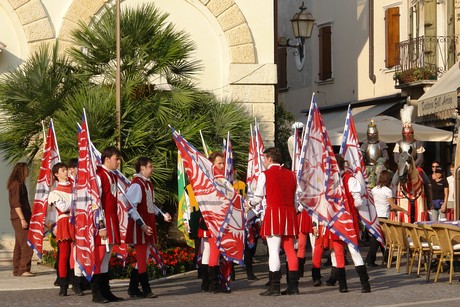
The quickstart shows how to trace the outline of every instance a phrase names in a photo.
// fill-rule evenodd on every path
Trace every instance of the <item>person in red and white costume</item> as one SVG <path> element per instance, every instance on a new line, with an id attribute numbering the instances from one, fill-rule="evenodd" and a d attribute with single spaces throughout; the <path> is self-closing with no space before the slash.
<path id="1" fill-rule="evenodd" d="M 156 224 L 156 215 L 162 213 L 159 208 L 155 206 L 154 187 L 150 179 L 153 173 L 153 161 L 147 157 L 139 157 L 135 163 L 136 174 L 127 191 L 126 196 L 133 208 L 129 212 L 129 216 L 127 232 L 125 240 L 127 244 L 133 244 L 136 252 L 136 266 L 131 273 L 128 293 L 130 297 L 139 297 L 154 298 L 158 297 L 152 292 L 149 282 L 147 268 L 147 262 L 149 255 L 149 245 L 158 243 Z M 168 212 L 163 215 L 165 221 L 171 222 L 172 218 Z M 142 288 L 142 292 L 138 287 L 139 281 Z"/>
<path id="2" fill-rule="evenodd" d="M 346 197 L 347 201 L 345 202 L 346 208 L 345 208 L 350 214 L 352 216 L 354 229 L 358 237 L 360 233 L 358 208 L 362 205 L 361 191 L 363 190 L 361 185 L 354 175 L 351 169 L 347 167 L 347 162 L 343 156 L 344 155 L 336 154 L 336 158 L 340 172 Z M 357 272 L 359 276 L 362 288 L 361 293 L 367 293 L 371 292 L 371 287 L 369 282 L 369 278 L 365 264 L 359 250 L 356 250 L 349 242 L 348 248 Z M 331 252 L 331 259 L 334 266 L 334 256 Z"/>
<path id="3" fill-rule="evenodd" d="M 199 232 L 198 236 L 202 238 L 202 257 L 201 261 L 202 265 L 202 278 L 201 291 L 203 292 L 207 291 L 215 293 L 223 292 L 224 293 L 230 293 L 231 291 L 229 282 L 228 282 L 222 278 L 222 283 L 219 282 L 219 274 L 223 277 L 228 276 L 231 272 L 231 262 L 227 262 L 224 266 L 220 266 L 221 257 L 221 253 L 217 247 L 216 240 L 208 229 L 205 219 L 202 217 L 199 224 Z M 214 152 L 209 156 L 209 160 L 213 163 L 212 170 L 214 179 L 224 178 L 225 157 L 222 152 Z"/>
<path id="4" fill-rule="evenodd" d="M 57 181 L 57 185 L 50 193 L 48 197 L 48 204 L 55 208 L 57 220 L 57 224 L 54 230 L 59 251 L 58 268 L 58 281 L 60 288 L 59 296 L 67 296 L 67 292 L 69 283 L 68 277 L 69 273 L 69 265 L 72 241 L 74 240 L 74 228 L 70 223 L 70 213 L 73 195 L 72 192 L 72 184 L 68 179 L 68 171 L 65 163 L 59 162 L 54 165 L 52 169 L 53 178 Z"/>
<path id="5" fill-rule="evenodd" d="M 96 173 L 96 177 L 99 189 L 100 201 L 100 214 L 96 219 L 98 231 L 95 238 L 95 247 L 94 251 L 95 261 L 95 270 L 91 282 L 93 298 L 93 302 L 99 303 L 120 301 L 124 298 L 117 297 L 111 292 L 109 282 L 109 265 L 112 249 L 114 244 L 120 244 L 120 238 L 119 221 L 117 213 L 118 209 L 117 192 L 117 176 L 112 172 L 119 167 L 121 156 L 120 152 L 115 146 L 111 146 L 104 149 L 101 156 L 102 164 L 97 166 Z"/>
<path id="6" fill-rule="evenodd" d="M 280 150 L 272 146 L 264 151 L 266 170 L 259 175 L 256 190 L 253 197 L 245 202 L 245 206 L 247 210 L 253 207 L 261 207 L 264 197 L 266 201 L 266 206 L 261 228 L 260 235 L 266 238 L 269 251 L 269 289 L 259 294 L 263 296 L 277 296 L 281 294 L 298 294 L 298 261 L 294 246 L 294 241 L 295 237 L 298 233 L 295 202 L 296 180 L 294 172 L 285 168 L 281 165 L 282 161 L 282 155 Z M 288 260 L 288 268 L 289 272 L 288 283 L 288 288 L 284 291 L 280 293 L 280 257 L 279 255 L 281 246 L 284 250 Z"/>

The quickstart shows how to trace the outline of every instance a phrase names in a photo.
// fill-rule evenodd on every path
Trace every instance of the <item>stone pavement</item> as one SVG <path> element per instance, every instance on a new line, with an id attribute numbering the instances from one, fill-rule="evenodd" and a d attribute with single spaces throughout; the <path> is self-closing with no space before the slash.
<path id="1" fill-rule="evenodd" d="M 266 255 L 256 257 L 255 271 L 260 280 L 254 281 L 246 281 L 244 272 L 240 268 L 236 269 L 236 281 L 232 281 L 232 294 L 221 294 L 199 293 L 200 282 L 196 277 L 196 272 L 191 272 L 162 279 L 151 281 L 153 291 L 160 297 L 153 299 L 126 300 L 122 302 L 109 304 L 119 306 L 145 306 L 149 305 L 166 306 L 317 306 L 454 306 L 460 306 L 460 284 L 458 280 L 460 274 L 456 275 L 452 285 L 448 284 L 448 273 L 441 273 L 439 282 L 433 283 L 434 274 L 432 272 L 430 283 L 425 282 L 425 272 L 422 272 L 421 277 L 416 277 L 414 272 L 410 275 L 406 274 L 405 259 L 399 274 L 395 270 L 394 266 L 390 269 L 379 267 L 369 269 L 370 280 L 372 287 L 372 293 L 361 294 L 359 280 L 352 264 L 347 266 L 347 274 L 349 293 L 338 293 L 338 287 L 330 287 L 323 285 L 319 287 L 313 287 L 310 274 L 311 262 L 307 262 L 305 276 L 300 281 L 300 295 L 272 297 L 262 297 L 258 294 L 265 290 L 264 284 L 267 280 L 267 259 Z M 0 306 L 51 306 L 60 305 L 85 306 L 92 304 L 90 290 L 82 297 L 76 297 L 69 288 L 70 296 L 61 298 L 58 295 L 59 288 L 52 285 L 56 275 L 52 269 L 34 264 L 33 271 L 39 274 L 35 277 L 28 278 L 20 277 L 13 277 L 10 266 L 0 266 Z M 111 281 L 112 291 L 118 296 L 127 297 L 127 280 L 122 280 Z M 331 267 L 326 267 L 322 269 L 323 283 L 327 278 Z M 285 277 L 282 281 L 282 288 L 286 288 Z"/>

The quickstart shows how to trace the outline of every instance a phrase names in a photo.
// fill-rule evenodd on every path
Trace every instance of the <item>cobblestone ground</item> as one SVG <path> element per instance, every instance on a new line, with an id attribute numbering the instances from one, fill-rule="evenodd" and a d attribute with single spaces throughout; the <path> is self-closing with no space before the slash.
<path id="1" fill-rule="evenodd" d="M 359 280 L 352 265 L 347 266 L 348 283 L 349 293 L 339 293 L 337 287 L 330 287 L 323 285 L 319 287 L 312 287 L 311 275 L 308 270 L 300 282 L 300 295 L 272 297 L 262 297 L 258 295 L 265 289 L 267 262 L 266 256 L 260 256 L 256 258 L 260 262 L 255 264 L 256 275 L 261 279 L 256 281 L 247 281 L 242 270 L 237 268 L 236 281 L 232 282 L 232 294 L 221 294 L 199 293 L 200 283 L 194 272 L 166 279 L 151 281 L 153 291 L 160 296 L 155 299 L 126 300 L 118 303 L 110 303 L 111 306 L 146 306 L 150 305 L 165 306 L 294 306 L 436 306 L 460 306 L 460 284 L 457 276 L 452 284 L 448 284 L 448 273 L 441 273 L 439 282 L 433 283 L 434 274 L 431 274 L 431 281 L 427 284 L 424 271 L 421 277 L 416 277 L 414 273 L 410 275 L 406 274 L 406 267 L 404 262 L 400 273 L 396 272 L 394 266 L 390 269 L 380 267 L 368 269 L 371 279 L 372 293 L 361 294 Z M 0 306 L 53 306 L 57 305 L 76 306 L 83 306 L 92 305 L 91 296 L 89 290 L 84 297 L 76 297 L 69 288 L 70 297 L 58 297 L 58 288 L 50 286 L 54 280 L 54 275 L 49 271 L 46 286 L 50 289 L 29 290 L 27 285 L 34 282 L 34 278 L 26 278 L 11 277 L 13 281 L 23 281 L 24 290 L 0 290 Z M 118 296 L 127 298 L 127 281 L 113 281 L 112 290 Z M 325 281 L 329 272 L 329 267 L 325 267 L 322 272 Z M 286 286 L 284 277 L 282 283 L 282 289 Z M 311 268 L 308 262 L 305 269 Z"/>
<path id="2" fill-rule="evenodd" d="M 460 274 L 456 273 L 452 284 L 448 284 L 448 276 L 447 272 L 441 273 L 438 283 L 432 282 L 436 273 L 431 273 L 430 282 L 426 282 L 426 274 L 423 269 L 420 277 L 416 277 L 416 273 L 406 274 L 406 261 L 404 256 L 400 272 L 396 272 L 394 264 L 390 270 L 381 266 L 368 269 L 372 289 L 371 293 L 361 294 L 359 279 L 352 264 L 346 266 L 349 293 L 339 293 L 337 286 L 333 287 L 324 286 L 324 282 L 328 277 L 330 267 L 322 267 L 323 285 L 319 287 L 313 287 L 310 273 L 311 261 L 307 261 L 305 268 L 305 277 L 300 279 L 300 294 L 293 296 L 263 297 L 258 294 L 265 290 L 268 268 L 266 251 L 263 244 L 259 244 L 254 268 L 257 276 L 261 279 L 254 281 L 247 281 L 241 268 L 236 267 L 236 280 L 231 283 L 232 293 L 228 294 L 200 293 L 200 281 L 196 277 L 196 273 L 192 272 L 163 279 L 151 281 L 153 292 L 157 294 L 160 298 L 131 300 L 127 294 L 128 281 L 124 280 L 111 281 L 112 292 L 116 295 L 126 298 L 124 302 L 110 303 L 110 306 L 178 306 L 182 307 L 197 306 L 205 307 L 224 306 L 362 306 L 460 306 Z M 58 297 L 59 288 L 52 285 L 55 278 L 55 273 L 52 269 L 33 265 L 33 270 L 39 273 L 38 277 L 28 278 L 12 277 L 11 268 L 4 266 L 0 266 L 0 306 L 81 306 L 96 305 L 91 302 L 91 293 L 87 290 L 85 296 L 80 297 L 73 295 L 73 291 L 69 289 L 69 297 Z M 282 289 L 286 288 L 286 280 L 283 276 L 282 283 Z M 362 255 L 366 255 L 366 248 L 362 248 Z M 379 256 L 377 264 L 382 260 Z M 306 253 L 310 258 L 312 253 Z"/>

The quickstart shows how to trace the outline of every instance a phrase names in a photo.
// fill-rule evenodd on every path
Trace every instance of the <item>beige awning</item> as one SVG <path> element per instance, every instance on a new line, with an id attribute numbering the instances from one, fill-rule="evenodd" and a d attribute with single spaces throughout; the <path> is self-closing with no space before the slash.
<path id="1" fill-rule="evenodd" d="M 427 90 L 427 92 L 420 97 L 417 102 L 418 116 L 423 116 L 457 108 L 458 104 L 458 93 L 460 86 L 460 60 L 448 70 L 432 87 Z"/>
<path id="2" fill-rule="evenodd" d="M 381 115 L 371 118 L 377 126 L 379 134 L 379 139 L 387 143 L 395 143 L 402 139 L 402 123 L 400 120 L 390 116 Z M 414 138 L 419 141 L 438 142 L 452 142 L 453 132 L 439 129 L 413 123 L 412 125 L 414 130 Z M 370 121 L 370 119 L 358 121 L 354 118 L 355 122 L 355 126 L 358 136 L 359 141 L 362 142 L 367 139 L 367 127 Z M 343 127 L 330 130 L 328 130 L 332 145 L 341 145 L 343 134 Z"/>

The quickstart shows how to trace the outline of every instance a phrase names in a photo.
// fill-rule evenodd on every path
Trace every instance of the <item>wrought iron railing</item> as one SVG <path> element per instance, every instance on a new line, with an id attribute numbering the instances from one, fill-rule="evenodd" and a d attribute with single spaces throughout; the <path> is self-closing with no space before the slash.
<path id="1" fill-rule="evenodd" d="M 435 80 L 443 75 L 457 61 L 456 52 L 457 36 L 422 36 L 417 38 L 401 42 L 396 47 L 396 51 L 400 53 L 396 55 L 398 64 L 395 68 L 395 79 L 399 84 L 421 80 L 433 79 Z M 407 77 L 405 82 L 402 77 Z"/>

